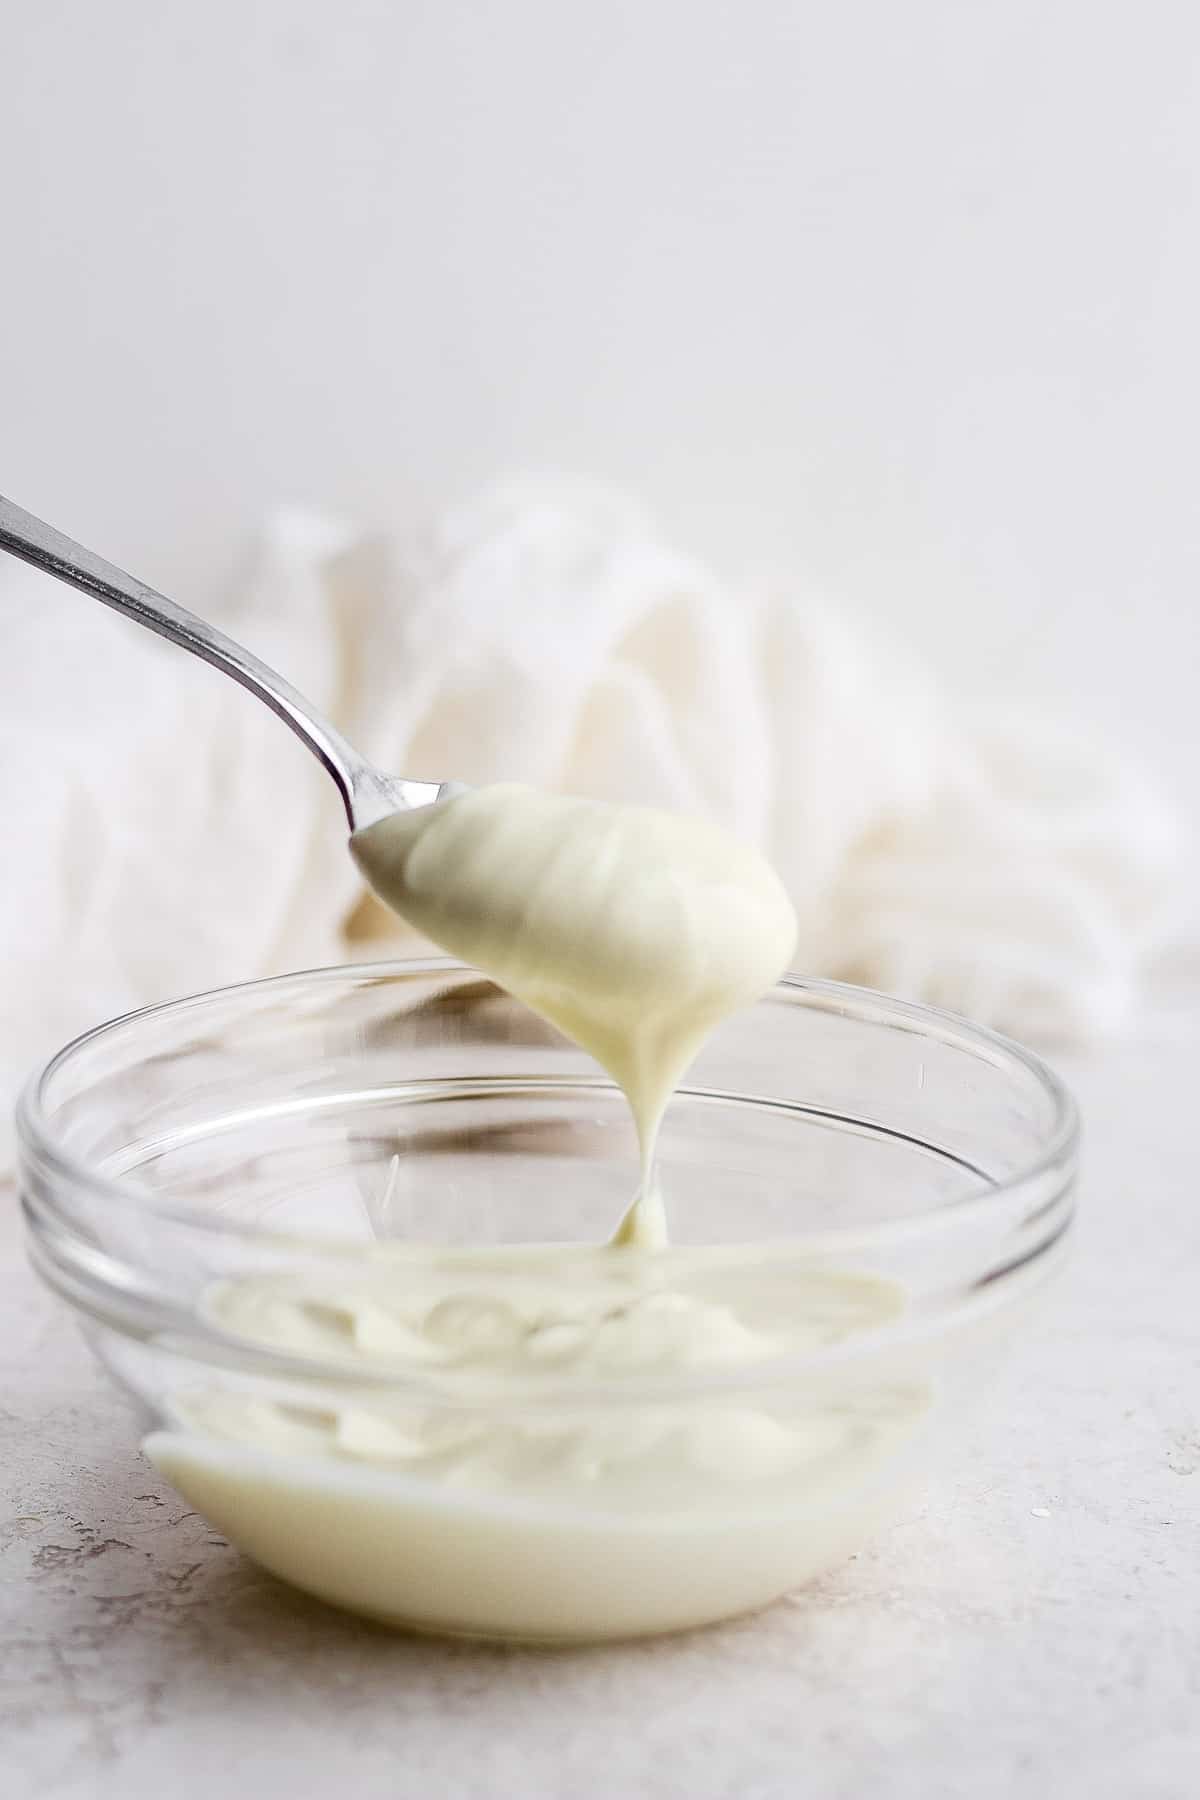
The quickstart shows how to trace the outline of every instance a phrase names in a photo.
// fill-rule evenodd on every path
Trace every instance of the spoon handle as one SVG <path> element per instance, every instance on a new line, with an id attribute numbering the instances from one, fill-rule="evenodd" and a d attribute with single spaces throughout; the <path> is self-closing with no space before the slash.
<path id="1" fill-rule="evenodd" d="M 338 786 L 352 829 L 355 823 L 354 800 L 367 768 L 356 752 L 298 691 L 261 660 L 219 630 L 0 495 L 0 548 L 108 605 L 223 671 L 264 702 L 318 758 Z"/>

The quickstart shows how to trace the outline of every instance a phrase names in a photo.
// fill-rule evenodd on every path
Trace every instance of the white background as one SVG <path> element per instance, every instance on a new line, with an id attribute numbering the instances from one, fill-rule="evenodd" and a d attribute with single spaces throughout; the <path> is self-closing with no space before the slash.
<path id="1" fill-rule="evenodd" d="M 196 604 L 229 579 L 258 517 L 276 501 L 323 502 L 368 520 L 405 519 L 506 468 L 561 467 L 611 478 L 648 497 L 679 541 L 739 580 L 798 582 L 906 632 L 970 693 L 1026 692 L 1106 723 L 1199 798 L 1197 431 L 1200 408 L 1200 9 L 1188 0 L 838 0 L 608 0 L 601 6 L 561 0 L 105 0 L 5 0 L 0 116 L 5 271 L 0 289 L 0 488 Z"/>

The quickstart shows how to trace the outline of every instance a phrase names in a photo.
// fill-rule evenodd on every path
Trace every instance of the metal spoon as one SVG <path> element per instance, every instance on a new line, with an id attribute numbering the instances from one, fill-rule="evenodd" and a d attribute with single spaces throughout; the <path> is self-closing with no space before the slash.
<path id="1" fill-rule="evenodd" d="M 326 768 L 339 789 L 352 833 L 396 811 L 422 806 L 461 790 L 461 784 L 414 781 L 384 773 L 363 758 L 301 694 L 271 668 L 225 634 L 0 495 L 0 548 L 94 597 L 220 669 L 262 700 L 300 739 Z"/>

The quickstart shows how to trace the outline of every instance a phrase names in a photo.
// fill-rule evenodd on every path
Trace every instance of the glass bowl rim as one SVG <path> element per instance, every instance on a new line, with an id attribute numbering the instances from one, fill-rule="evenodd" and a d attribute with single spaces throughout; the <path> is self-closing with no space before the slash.
<path id="1" fill-rule="evenodd" d="M 27 1078 L 16 1103 L 17 1135 L 22 1152 L 48 1169 L 51 1174 L 125 1207 L 152 1211 L 158 1218 L 259 1243 L 296 1243 L 296 1233 L 245 1225 L 188 1206 L 162 1206 L 133 1180 L 101 1174 L 59 1141 L 45 1107 L 46 1088 L 72 1057 L 109 1033 L 144 1021 L 168 1019 L 227 996 L 308 988 L 349 978 L 368 982 L 468 970 L 471 966 L 451 957 L 434 956 L 336 964 L 233 983 L 140 1007 L 88 1028 L 57 1050 Z M 999 1068 L 1015 1064 L 1031 1076 L 1052 1105 L 1052 1117 L 1035 1153 L 1010 1174 L 952 1203 L 920 1208 L 893 1220 L 831 1233 L 860 1243 L 887 1240 L 971 1215 L 976 1218 L 1003 1207 L 1016 1193 L 1058 1170 L 1068 1173 L 1077 1157 L 1080 1115 L 1070 1090 L 1041 1057 L 1013 1039 L 947 1009 L 895 997 L 866 987 L 788 972 L 768 992 L 784 989 L 804 995 L 809 1003 L 834 1009 L 850 1001 L 886 1014 L 879 1021 L 924 1036 L 963 1043 Z M 678 1094 L 714 1092 L 688 1087 L 685 1080 Z M 729 1093 L 729 1099 L 754 1099 L 752 1095 Z M 603 1086 L 617 1085 L 601 1074 Z"/>

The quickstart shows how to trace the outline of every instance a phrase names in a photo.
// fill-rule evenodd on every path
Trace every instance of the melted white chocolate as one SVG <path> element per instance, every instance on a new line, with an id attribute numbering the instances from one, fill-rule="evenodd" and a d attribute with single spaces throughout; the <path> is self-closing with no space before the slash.
<path id="1" fill-rule="evenodd" d="M 432 807 L 394 814 L 353 836 L 351 850 L 370 884 L 388 905 L 443 948 L 482 970 L 588 1050 L 626 1091 L 639 1131 L 643 1168 L 640 1194 L 617 1233 L 617 1241 L 656 1245 L 666 1242 L 665 1217 L 650 1174 L 659 1121 L 677 1080 L 714 1027 L 729 1013 L 757 999 L 785 968 L 797 939 L 795 912 L 777 875 L 760 855 L 711 823 L 651 809 L 555 796 L 513 783 L 475 789 Z"/>
<path id="2" fill-rule="evenodd" d="M 355 1273 L 267 1274 L 223 1282 L 210 1291 L 208 1314 L 227 1334 L 345 1371 L 310 1397 L 222 1383 L 173 1397 L 174 1429 L 150 1437 L 146 1450 L 195 1507 L 269 1568 L 328 1599 L 392 1620 L 443 1631 L 586 1640 L 681 1628 L 765 1603 L 847 1552 L 889 1509 L 915 1458 L 931 1398 L 918 1370 L 898 1367 L 883 1335 L 906 1308 L 902 1289 L 877 1278 L 742 1253 L 553 1248 L 392 1255 L 384 1245 Z M 821 1368 L 822 1353 L 850 1353 L 849 1365 Z"/>
<path id="3" fill-rule="evenodd" d="M 781 1249 L 769 1255 L 717 1248 L 675 1249 L 668 1255 L 607 1247 L 534 1246 L 428 1251 L 380 1245 L 360 1268 L 333 1276 L 326 1269 L 244 1276 L 214 1284 L 203 1307 L 211 1321 L 239 1338 L 355 1371 L 390 1372 L 455 1395 L 538 1387 L 568 1375 L 573 1385 L 696 1369 L 723 1368 L 823 1350 L 901 1317 L 906 1300 L 898 1284 L 867 1274 L 818 1268 Z"/>

